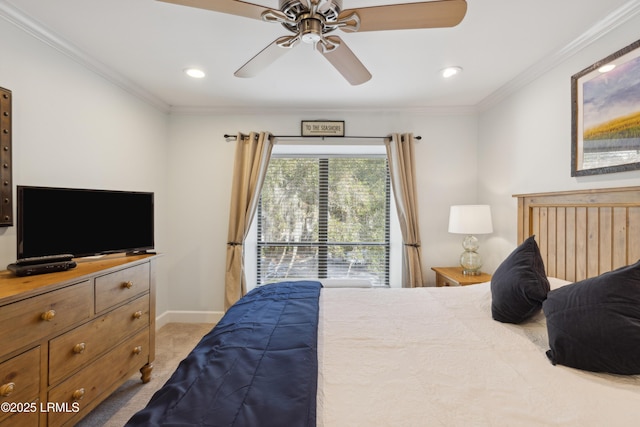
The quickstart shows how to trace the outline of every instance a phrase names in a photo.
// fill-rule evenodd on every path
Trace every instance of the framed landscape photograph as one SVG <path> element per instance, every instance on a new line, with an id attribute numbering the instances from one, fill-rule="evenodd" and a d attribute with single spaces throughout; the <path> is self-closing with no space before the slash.
<path id="1" fill-rule="evenodd" d="M 624 48 L 571 77 L 572 103 L 572 119 L 571 176 L 580 176 L 619 172 L 640 169 L 640 39 L 632 44 Z"/>

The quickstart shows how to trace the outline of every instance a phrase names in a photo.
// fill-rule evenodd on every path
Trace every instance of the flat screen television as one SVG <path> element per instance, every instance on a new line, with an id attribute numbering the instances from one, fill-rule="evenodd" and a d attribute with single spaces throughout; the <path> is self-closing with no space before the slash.
<path id="1" fill-rule="evenodd" d="M 154 248 L 154 192 L 115 191 L 105 190 L 23 186 L 17 186 L 17 259 L 54 255 L 70 254 L 76 257 L 90 256 L 121 252 L 138 252 L 147 251 Z"/>

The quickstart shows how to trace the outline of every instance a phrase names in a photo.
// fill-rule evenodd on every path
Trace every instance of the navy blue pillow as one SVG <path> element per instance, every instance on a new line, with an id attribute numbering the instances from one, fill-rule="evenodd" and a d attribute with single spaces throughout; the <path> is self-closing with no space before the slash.
<path id="1" fill-rule="evenodd" d="M 539 312 L 550 289 L 550 285 L 546 275 L 544 264 L 537 243 L 532 235 L 513 251 L 501 264 L 492 276 L 491 285 L 492 302 L 491 307 L 493 319 L 506 323 L 520 323 L 530 318 L 535 314 Z"/>
<path id="2" fill-rule="evenodd" d="M 549 293 L 547 300 L 543 303 L 543 309 L 546 316 L 550 350 L 546 353 L 551 362 L 584 370 L 627 375 L 640 374 L 640 261 L 635 264 L 617 269 L 599 276 L 559 288 Z"/>

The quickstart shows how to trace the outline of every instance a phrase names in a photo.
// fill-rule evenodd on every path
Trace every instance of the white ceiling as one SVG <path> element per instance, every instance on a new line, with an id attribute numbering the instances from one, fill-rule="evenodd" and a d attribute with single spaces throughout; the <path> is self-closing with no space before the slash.
<path id="1" fill-rule="evenodd" d="M 414 109 L 477 107 L 487 103 L 509 88 L 525 83 L 559 59 L 598 37 L 630 16 L 640 13 L 640 0 L 469 0 L 467 13 L 461 24 L 453 28 L 352 33 L 340 33 L 341 37 L 374 76 L 370 81 L 360 86 L 352 86 L 310 45 L 300 44 L 255 78 L 245 79 L 234 77 L 233 72 L 275 39 L 288 33 L 278 24 L 150 0 L 0 0 L 0 15 L 164 110 L 197 109 L 290 108 L 329 109 L 409 108 Z M 343 0 L 343 9 L 385 4 L 406 3 L 413 0 Z M 462 66 L 463 74 L 446 81 L 439 77 L 438 70 L 451 65 Z M 207 74 L 206 79 L 196 80 L 184 76 L 183 69 L 194 66 L 201 67 Z M 252 0 L 257 4 L 277 8 L 278 0 Z"/>

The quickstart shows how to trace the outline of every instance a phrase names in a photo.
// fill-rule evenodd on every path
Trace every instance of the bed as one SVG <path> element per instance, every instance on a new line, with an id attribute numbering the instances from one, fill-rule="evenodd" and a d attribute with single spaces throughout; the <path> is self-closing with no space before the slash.
<path id="1" fill-rule="evenodd" d="M 496 271 L 491 282 L 466 287 L 399 289 L 353 288 L 323 288 L 318 281 L 288 282 L 257 288 L 232 307 L 218 325 L 196 347 L 144 409 L 133 416 L 127 425 L 290 426 L 624 426 L 637 425 L 640 419 L 640 344 L 638 340 L 640 281 L 640 186 L 612 189 L 518 195 L 518 246 Z M 536 293 L 543 282 L 547 288 L 539 310 L 532 310 L 525 320 L 514 323 L 495 320 L 504 288 L 498 288 L 508 270 L 522 272 L 536 279 Z M 596 367 L 572 367 L 571 356 L 580 363 L 594 348 L 568 344 L 563 334 L 575 326 L 579 333 L 602 333 L 611 338 L 604 350 L 595 344 Z M 611 315 L 610 305 L 593 308 L 592 290 L 598 291 L 597 298 L 609 298 L 613 288 L 624 295 L 614 295 L 616 309 Z M 524 271 L 519 263 L 534 249 L 533 268 L 542 268 L 544 274 L 530 275 L 530 264 Z M 587 300 L 587 308 L 562 306 Z M 626 311 L 622 323 L 618 323 L 620 311 Z M 600 361 L 600 352 L 609 353 Z M 604 325 L 614 325 L 612 333 Z M 507 311 L 519 304 L 508 304 Z"/>

